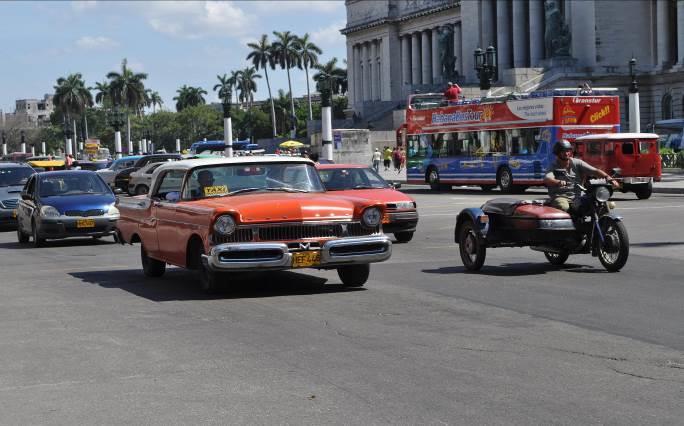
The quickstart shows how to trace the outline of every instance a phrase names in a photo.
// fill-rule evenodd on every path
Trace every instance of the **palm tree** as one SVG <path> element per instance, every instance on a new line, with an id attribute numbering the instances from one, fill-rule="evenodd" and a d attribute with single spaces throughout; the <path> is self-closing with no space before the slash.
<path id="1" fill-rule="evenodd" d="M 297 44 L 297 37 L 288 31 L 281 32 L 275 31 L 273 33 L 277 39 L 273 44 L 273 52 L 275 61 L 282 69 L 286 69 L 287 73 L 291 108 L 292 126 L 292 138 L 296 133 L 296 120 L 293 95 L 292 90 L 290 74 L 290 68 L 297 66 L 299 66 L 298 54 L 296 46 Z"/>
<path id="2" fill-rule="evenodd" d="M 176 101 L 176 108 L 178 112 L 179 112 L 188 107 L 194 106 L 201 105 L 205 104 L 206 102 L 203 96 L 207 94 L 205 90 L 200 87 L 195 87 L 183 85 L 180 89 L 177 90 L 178 95 L 172 99 Z"/>
<path id="3" fill-rule="evenodd" d="M 306 74 L 307 92 L 309 116 L 309 120 L 313 120 L 312 108 L 309 84 L 309 76 L 308 71 L 310 67 L 314 67 L 318 62 L 318 55 L 323 54 L 320 48 L 309 40 L 309 34 L 305 33 L 303 37 L 298 38 L 296 45 L 300 63 L 304 68 Z"/>
<path id="4" fill-rule="evenodd" d="M 114 105 L 127 107 L 134 111 L 138 111 L 140 106 L 145 104 L 146 93 L 143 81 L 147 78 L 147 73 L 134 73 L 127 65 L 127 59 L 123 59 L 120 73 L 113 71 L 108 73 L 106 77 L 110 79 L 110 94 L 113 101 Z"/>
<path id="5" fill-rule="evenodd" d="M 105 81 L 101 83 L 97 82 L 94 88 L 90 88 L 97 90 L 95 98 L 95 103 L 104 106 L 110 99 L 110 91 L 111 91 L 109 83 Z"/>
<path id="6" fill-rule="evenodd" d="M 317 83 L 317 88 L 321 94 L 323 103 L 326 107 L 325 103 L 330 99 L 325 100 L 323 98 L 328 96 L 327 91 L 330 95 L 339 93 L 340 87 L 346 79 L 346 70 L 337 67 L 337 58 L 333 57 L 331 60 L 324 64 L 318 64 L 313 67 L 319 71 L 312 77 Z"/>
<path id="7" fill-rule="evenodd" d="M 268 40 L 268 36 L 266 34 L 262 34 L 261 39 L 255 43 L 248 43 L 247 46 L 253 50 L 248 54 L 247 59 L 252 61 L 253 65 L 257 71 L 263 67 L 265 75 L 271 109 L 272 129 L 274 139 L 277 135 L 275 111 L 274 102 L 271 91 L 270 83 L 268 75 L 268 68 L 275 69 L 275 61 L 274 56 L 272 53 L 272 47 Z"/>
<path id="8" fill-rule="evenodd" d="M 286 94 L 283 89 L 278 89 L 278 97 L 274 99 L 274 109 L 280 123 L 282 127 L 279 133 L 285 135 L 290 121 L 288 117 L 288 111 L 290 104 L 289 94 Z"/>
<path id="9" fill-rule="evenodd" d="M 213 89 L 216 92 L 218 88 L 218 96 L 224 104 L 230 104 L 232 101 L 232 89 L 234 84 L 228 76 L 225 73 L 223 76 L 217 75 L 217 78 L 220 82 L 214 86 Z"/>
<path id="10" fill-rule="evenodd" d="M 152 91 L 149 96 L 149 101 L 150 107 L 151 105 L 153 109 L 153 113 L 156 113 L 156 106 L 162 107 L 163 103 L 163 101 L 161 97 L 157 91 Z"/>
<path id="11" fill-rule="evenodd" d="M 250 110 L 253 104 L 253 93 L 256 93 L 257 89 L 257 84 L 255 79 L 260 78 L 262 76 L 256 73 L 256 69 L 253 67 L 248 67 L 241 71 L 240 72 L 239 77 L 238 86 L 240 93 L 240 99 L 246 101 Z"/>
<path id="12" fill-rule="evenodd" d="M 65 128 L 70 125 L 73 116 L 85 113 L 86 108 L 93 105 L 93 100 L 92 95 L 86 86 L 80 73 L 74 73 L 65 78 L 61 77 L 57 79 L 57 85 L 54 86 L 55 94 L 53 98 L 53 102 L 56 108 L 62 112 Z"/>

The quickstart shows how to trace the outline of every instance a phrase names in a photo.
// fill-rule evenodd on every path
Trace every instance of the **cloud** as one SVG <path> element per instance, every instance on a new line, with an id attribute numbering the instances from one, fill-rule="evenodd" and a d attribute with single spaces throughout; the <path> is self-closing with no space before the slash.
<path id="1" fill-rule="evenodd" d="M 107 37 L 101 36 L 83 36 L 76 41 L 77 47 L 84 49 L 107 49 L 119 46 L 117 42 Z"/>
<path id="2" fill-rule="evenodd" d="M 327 48 L 337 47 L 346 45 L 346 38 L 340 33 L 340 29 L 345 27 L 346 21 L 338 21 L 327 27 L 321 28 L 312 32 L 310 35 L 312 41 L 324 50 Z"/>
<path id="3" fill-rule="evenodd" d="M 199 1 L 154 1 L 150 2 L 133 3 L 140 9 L 150 25 L 155 31 L 175 37 L 193 39 L 203 38 L 209 36 L 241 36 L 254 26 L 255 18 L 245 12 L 233 2 Z"/>
<path id="4" fill-rule="evenodd" d="M 263 13 L 275 14 L 305 12 L 310 13 L 344 13 L 344 0 L 338 0 L 303 1 L 297 0 L 281 0 L 279 1 L 252 1 L 248 3 L 259 12 Z"/>
<path id="5" fill-rule="evenodd" d="M 71 8 L 76 11 L 83 11 L 91 9 L 97 7 L 97 1 L 95 0 L 73 0 L 75 1 L 71 1 Z"/>

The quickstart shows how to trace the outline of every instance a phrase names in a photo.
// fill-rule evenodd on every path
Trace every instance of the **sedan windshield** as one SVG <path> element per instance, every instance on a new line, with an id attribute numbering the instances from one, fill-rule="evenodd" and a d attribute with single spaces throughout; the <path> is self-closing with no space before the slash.
<path id="1" fill-rule="evenodd" d="M 390 187 L 386 181 L 374 171 L 368 168 L 335 168 L 331 169 L 323 169 L 318 171 L 325 186 L 326 190 L 331 191 L 357 189 L 386 188 Z"/>
<path id="2" fill-rule="evenodd" d="M 0 168 L 0 187 L 15 186 L 22 186 L 26 183 L 28 179 L 35 171 L 28 167 L 10 167 L 6 168 L 2 167 L 4 168 Z"/>
<path id="3" fill-rule="evenodd" d="M 51 174 L 47 176 L 42 176 L 40 180 L 39 187 L 41 197 L 82 195 L 87 194 L 104 194 L 110 191 L 97 175 L 89 173 L 70 173 L 68 174 Z"/>
<path id="4" fill-rule="evenodd" d="M 195 169 L 190 175 L 184 190 L 183 199 L 196 199 L 234 195 L 265 191 L 300 192 L 323 192 L 324 188 L 316 171 L 312 165 L 301 163 L 261 163 L 259 164 L 223 164 Z"/>

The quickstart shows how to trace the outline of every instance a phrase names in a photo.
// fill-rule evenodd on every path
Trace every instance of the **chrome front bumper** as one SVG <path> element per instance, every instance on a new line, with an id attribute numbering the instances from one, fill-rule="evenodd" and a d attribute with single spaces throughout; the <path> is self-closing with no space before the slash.
<path id="1" fill-rule="evenodd" d="M 248 243 L 230 243 L 220 244 L 212 247 L 209 255 L 203 255 L 203 259 L 211 270 L 219 271 L 254 270 L 279 270 L 292 269 L 292 255 L 297 252 L 290 251 L 286 243 L 252 242 Z M 347 265 L 375 263 L 384 261 L 390 258 L 392 244 L 389 238 L 383 234 L 377 236 L 344 238 L 327 241 L 320 247 L 320 264 L 312 267 L 324 269 Z"/>

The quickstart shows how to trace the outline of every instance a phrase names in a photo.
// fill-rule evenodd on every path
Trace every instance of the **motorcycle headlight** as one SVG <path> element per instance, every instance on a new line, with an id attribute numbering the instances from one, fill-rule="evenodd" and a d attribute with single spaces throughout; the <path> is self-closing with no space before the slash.
<path id="1" fill-rule="evenodd" d="M 362 224 L 367 227 L 374 227 L 379 225 L 381 220 L 382 216 L 380 209 L 373 207 L 365 209 L 362 215 Z"/>
<path id="2" fill-rule="evenodd" d="M 218 233 L 222 235 L 228 235 L 232 234 L 235 230 L 236 225 L 234 219 L 229 215 L 225 215 L 218 217 L 214 224 L 214 230 Z"/>
<path id="3" fill-rule="evenodd" d="M 120 216 L 120 213 L 118 209 L 113 204 L 109 209 L 107 213 L 107 215 L 112 216 Z"/>
<path id="4" fill-rule="evenodd" d="M 607 202 L 610 198 L 611 194 L 609 190 L 605 187 L 601 186 L 602 187 L 597 187 L 594 191 L 594 195 L 597 200 L 601 202 Z"/>
<path id="5" fill-rule="evenodd" d="M 54 217 L 59 217 L 60 215 L 59 211 L 54 207 L 52 206 L 43 206 L 40 211 L 40 215 L 47 218 Z"/>

